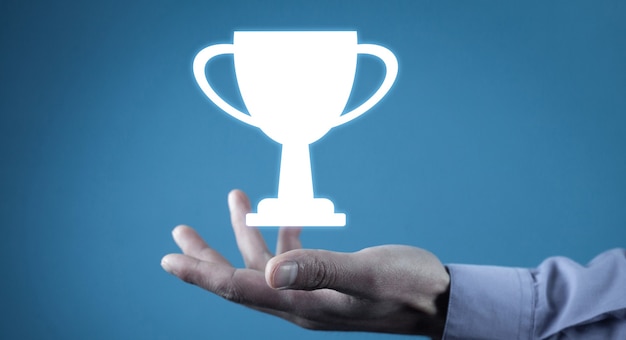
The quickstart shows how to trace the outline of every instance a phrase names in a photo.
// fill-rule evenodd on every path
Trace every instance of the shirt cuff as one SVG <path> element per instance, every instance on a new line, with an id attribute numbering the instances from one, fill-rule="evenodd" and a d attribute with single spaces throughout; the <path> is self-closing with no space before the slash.
<path id="1" fill-rule="evenodd" d="M 534 299 L 533 279 L 528 269 L 489 266 L 467 265 L 447 265 L 451 278 L 448 311 L 443 339 L 447 340 L 458 339 L 533 339 Z"/>

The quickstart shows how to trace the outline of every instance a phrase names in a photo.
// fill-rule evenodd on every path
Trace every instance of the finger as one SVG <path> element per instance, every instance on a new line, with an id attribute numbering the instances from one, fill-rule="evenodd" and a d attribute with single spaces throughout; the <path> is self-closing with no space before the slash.
<path id="1" fill-rule="evenodd" d="M 229 193 L 228 200 L 231 217 L 231 222 L 236 238 L 238 247 L 242 255 L 245 264 L 247 268 L 263 271 L 267 262 L 272 256 L 266 245 L 260 232 L 257 228 L 248 227 L 246 224 L 246 214 L 251 211 L 249 201 L 245 194 L 239 190 L 234 190 Z"/>
<path id="2" fill-rule="evenodd" d="M 310 327 L 315 324 L 314 320 L 328 320 L 328 314 L 337 315 L 349 314 L 354 308 L 355 299 L 341 293 L 331 290 L 304 291 L 290 290 L 279 290 L 273 289 L 266 284 L 263 273 L 255 270 L 234 268 L 225 264 L 202 261 L 192 257 L 180 254 L 169 254 L 163 258 L 161 264 L 164 269 L 184 281 L 198 286 L 216 294 L 230 301 L 242 304 L 248 307 L 278 316 L 305 327 Z M 314 328 L 322 329 L 321 325 Z"/>
<path id="3" fill-rule="evenodd" d="M 299 238 L 302 228 L 298 227 L 283 227 L 279 229 L 277 245 L 276 254 L 281 254 L 288 251 L 296 249 L 300 249 L 302 247 L 301 242 Z"/>
<path id="4" fill-rule="evenodd" d="M 202 261 L 190 256 L 179 254 L 170 254 L 163 257 L 161 264 L 164 270 L 178 277 L 184 281 L 196 285 L 228 299 L 231 299 L 232 289 L 230 289 L 228 283 L 231 279 L 235 271 L 234 267 L 220 263 Z"/>
<path id="5" fill-rule="evenodd" d="M 184 281 L 198 286 L 216 294 L 230 301 L 258 308 L 270 309 L 279 311 L 290 309 L 288 294 L 293 292 L 284 292 L 272 289 L 266 284 L 262 273 L 248 269 L 237 269 L 226 264 L 202 261 L 192 257 L 180 254 L 171 254 L 164 256 L 161 262 L 163 269 Z"/>
<path id="6" fill-rule="evenodd" d="M 207 244 L 198 234 L 193 228 L 183 225 L 179 225 L 172 231 L 172 235 L 177 245 L 180 247 L 184 254 L 191 256 L 204 261 L 223 263 L 229 265 L 230 263 L 223 256 L 213 249 L 208 246 Z"/>
<path id="7" fill-rule="evenodd" d="M 182 225 L 176 227 L 172 232 L 172 236 L 179 247 L 180 247 L 184 254 L 206 261 L 223 263 L 230 265 L 230 263 L 223 256 L 213 249 L 209 247 L 206 243 L 193 228 Z"/>
<path id="8" fill-rule="evenodd" d="M 279 289 L 314 290 L 328 288 L 351 295 L 360 296 L 369 295 L 368 291 L 372 290 L 374 282 L 376 268 L 370 264 L 364 263 L 352 254 L 333 252 L 321 250 L 305 250 L 301 249 L 287 252 L 276 256 L 268 262 L 265 272 L 266 281 L 269 286 Z"/>

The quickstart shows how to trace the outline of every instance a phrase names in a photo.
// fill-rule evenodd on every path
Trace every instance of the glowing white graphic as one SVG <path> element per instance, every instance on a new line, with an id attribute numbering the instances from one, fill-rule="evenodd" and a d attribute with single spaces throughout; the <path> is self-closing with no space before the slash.
<path id="1" fill-rule="evenodd" d="M 388 92 L 395 80 L 398 70 L 397 60 L 391 51 L 381 46 L 369 44 L 358 44 L 356 31 L 297 31 L 291 32 L 281 31 L 234 32 L 233 44 L 219 44 L 206 47 L 196 55 L 193 65 L 193 71 L 197 82 L 206 95 L 222 110 L 243 122 L 259 128 L 273 140 L 282 144 L 278 197 L 264 199 L 258 204 L 257 213 L 249 213 L 246 217 L 247 226 L 345 226 L 346 216 L 342 213 L 335 213 L 333 202 L 324 198 L 314 198 L 309 151 L 309 145 L 322 137 L 332 128 L 357 118 L 375 105 Z M 342 115 L 351 93 L 355 76 L 358 54 L 368 54 L 380 58 L 386 66 L 386 75 L 379 89 L 361 105 L 349 112 Z M 225 54 L 233 54 L 236 78 L 248 115 L 233 107 L 217 95 L 206 78 L 206 65 L 211 58 Z"/>

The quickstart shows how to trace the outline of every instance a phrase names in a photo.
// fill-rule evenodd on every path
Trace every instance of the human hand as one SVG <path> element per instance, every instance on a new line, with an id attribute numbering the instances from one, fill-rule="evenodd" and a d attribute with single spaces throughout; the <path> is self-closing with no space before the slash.
<path id="1" fill-rule="evenodd" d="M 276 257 L 269 251 L 258 229 L 246 227 L 245 216 L 250 210 L 250 205 L 245 193 L 234 189 L 228 197 L 232 225 L 246 268 L 234 268 L 225 258 L 212 248 L 190 227 L 178 226 L 173 231 L 174 240 L 185 254 L 170 254 L 163 257 L 161 264 L 166 271 L 187 282 L 197 285 L 226 299 L 285 319 L 308 329 L 382 332 L 426 335 L 437 338 L 442 336 L 446 313 L 450 278 L 445 268 L 434 255 L 424 250 L 410 246 L 390 245 L 367 248 L 354 253 L 341 253 L 322 250 L 301 249 L 299 237 L 301 228 L 286 227 L 279 230 Z"/>

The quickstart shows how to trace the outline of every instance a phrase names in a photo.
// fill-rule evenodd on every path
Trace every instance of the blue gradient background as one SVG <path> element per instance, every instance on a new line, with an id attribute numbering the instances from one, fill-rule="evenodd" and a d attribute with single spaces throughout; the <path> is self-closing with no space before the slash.
<path id="1" fill-rule="evenodd" d="M 93 339 L 293 339 L 364 339 L 403 338 L 391 335 L 306 331 L 279 319 L 238 306 L 182 282 L 164 272 L 158 264 L 163 254 L 177 251 L 169 230 L 181 222 L 194 226 L 215 247 L 236 264 L 242 265 L 229 224 L 225 197 L 232 187 L 249 192 L 253 203 L 276 193 L 279 147 L 260 132 L 225 115 L 201 93 L 191 73 L 193 55 L 209 44 L 232 42 L 232 31 L 282 29 L 358 30 L 360 42 L 386 45 L 397 55 L 401 69 L 396 83 L 384 100 L 359 119 L 335 129 L 311 147 L 316 194 L 334 199 L 337 209 L 348 213 L 348 228 L 303 231 L 304 246 L 348 252 L 378 244 L 399 243 L 423 247 L 436 253 L 443 261 L 533 267 L 548 255 L 566 255 L 584 263 L 604 249 L 626 246 L 626 3 L 622 1 L 439 2 L 431 1 L 332 1 L 235 2 L 223 1 L 0 1 L 0 160 L 0 266 L 0 338 Z M 370 94 L 383 78 L 383 65 L 372 58 L 361 57 L 351 107 Z M 208 69 L 211 81 L 228 100 L 240 106 L 230 57 L 220 57 Z M 263 230 L 269 243 L 275 243 L 276 229 Z"/>

